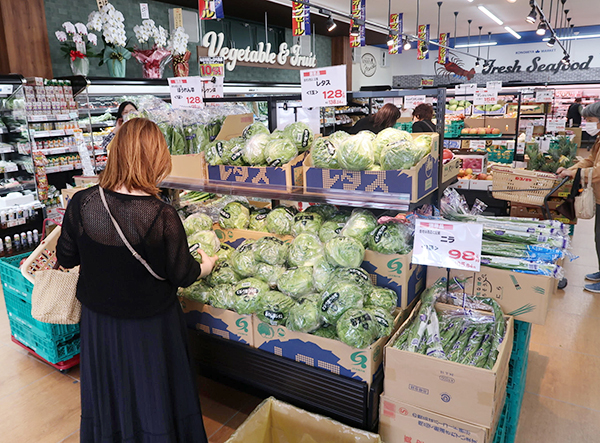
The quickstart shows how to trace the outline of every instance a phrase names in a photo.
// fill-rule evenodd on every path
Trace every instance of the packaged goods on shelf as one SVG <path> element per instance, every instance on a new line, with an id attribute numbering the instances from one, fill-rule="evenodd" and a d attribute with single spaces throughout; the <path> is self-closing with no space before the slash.
<path id="1" fill-rule="evenodd" d="M 481 115 L 477 117 L 466 118 L 464 124 L 466 128 L 486 128 L 497 129 L 496 134 L 516 134 L 516 118 L 511 118 L 492 116 L 489 117 Z"/>

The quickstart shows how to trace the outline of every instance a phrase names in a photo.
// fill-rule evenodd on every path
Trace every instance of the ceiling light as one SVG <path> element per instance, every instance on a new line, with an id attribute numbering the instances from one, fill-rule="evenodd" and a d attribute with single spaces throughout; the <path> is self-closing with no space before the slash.
<path id="1" fill-rule="evenodd" d="M 403 48 L 406 52 L 407 51 L 411 49 L 411 43 L 409 39 L 407 37 L 404 42 Z"/>
<path id="2" fill-rule="evenodd" d="M 534 24 L 537 19 L 537 13 L 535 7 L 532 7 L 532 9 L 530 13 L 528 15 L 525 20 L 529 23 L 532 24 Z"/>
<path id="3" fill-rule="evenodd" d="M 337 25 L 330 14 L 326 22 L 326 24 L 327 30 L 330 32 L 334 30 L 337 26 Z"/>
<path id="4" fill-rule="evenodd" d="M 540 36 L 542 36 L 546 34 L 547 27 L 545 22 L 541 21 L 540 22 L 536 31 L 536 34 Z"/>
<path id="5" fill-rule="evenodd" d="M 484 46 L 493 46 L 497 45 L 497 42 L 482 42 L 484 43 L 479 43 L 465 44 L 457 45 L 454 47 L 459 48 L 473 47 Z"/>
<path id="6" fill-rule="evenodd" d="M 590 34 L 584 35 L 586 34 L 582 35 L 578 35 L 562 37 L 560 40 L 572 40 L 583 39 L 596 38 L 600 38 L 600 34 Z M 543 41 L 547 41 L 550 39 L 548 38 L 544 38 Z"/>
<path id="7" fill-rule="evenodd" d="M 358 26 L 359 25 L 353 24 L 351 28 L 350 36 L 358 37 L 360 34 L 360 27 Z"/>
<path id="8" fill-rule="evenodd" d="M 475 67 L 479 67 L 480 65 L 479 59 L 478 58 L 475 64 Z"/>
<path id="9" fill-rule="evenodd" d="M 549 47 L 553 47 L 556 42 L 556 40 L 554 36 L 550 38 L 549 38 L 547 42 L 547 46 Z"/>
<path id="10" fill-rule="evenodd" d="M 485 7 L 481 5 L 477 7 L 479 8 L 478 9 L 490 18 L 499 25 L 503 25 L 503 21 L 501 20 L 495 15 L 491 12 Z"/>
<path id="11" fill-rule="evenodd" d="M 562 64 L 563 62 L 563 64 L 568 66 L 570 63 L 570 58 L 568 54 L 565 54 L 565 55 L 561 61 Z"/>
<path id="12" fill-rule="evenodd" d="M 429 50 L 427 43 L 423 42 L 419 44 L 421 44 L 421 50 L 422 54 L 427 54 Z"/>
<path id="13" fill-rule="evenodd" d="M 515 0 L 506 0 L 510 3 L 514 3 L 517 1 Z"/>
<path id="14" fill-rule="evenodd" d="M 519 34 L 510 27 L 509 26 L 505 26 L 505 30 L 515 37 L 515 38 L 520 39 L 522 38 L 520 34 Z"/>

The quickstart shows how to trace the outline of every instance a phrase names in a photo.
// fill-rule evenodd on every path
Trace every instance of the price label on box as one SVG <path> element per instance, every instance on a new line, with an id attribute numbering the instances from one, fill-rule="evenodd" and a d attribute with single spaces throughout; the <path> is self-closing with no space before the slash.
<path id="1" fill-rule="evenodd" d="M 478 151 L 484 151 L 486 148 L 486 140 L 470 140 L 470 142 L 469 146 L 471 150 Z"/>
<path id="2" fill-rule="evenodd" d="M 304 108 L 335 106 L 343 106 L 347 104 L 346 73 L 346 65 L 327 67 L 300 71 L 302 103 Z"/>
<path id="3" fill-rule="evenodd" d="M 517 145 L 516 153 L 517 155 L 521 155 L 525 154 L 526 144 L 523 142 L 519 142 Z"/>
<path id="4" fill-rule="evenodd" d="M 533 137 L 533 133 L 534 129 L 533 125 L 529 124 L 526 128 L 525 135 L 525 140 L 527 141 L 531 141 Z"/>
<path id="5" fill-rule="evenodd" d="M 204 106 L 203 97 L 203 87 L 201 77 L 177 77 L 168 79 L 172 106 L 175 109 L 185 109 L 200 108 Z"/>
<path id="6" fill-rule="evenodd" d="M 473 271 L 480 271 L 482 236 L 482 225 L 474 223 L 465 223 L 440 220 L 430 220 L 416 219 L 414 245 L 412 263 Z"/>
<path id="7" fill-rule="evenodd" d="M 535 92 L 535 100 L 536 102 L 547 103 L 552 102 L 552 101 L 554 97 L 554 91 L 549 89 L 536 89 Z"/>
<path id="8" fill-rule="evenodd" d="M 476 90 L 474 96 L 474 105 L 493 105 L 497 103 L 498 99 L 498 90 L 490 90 L 484 89 L 482 90 Z"/>

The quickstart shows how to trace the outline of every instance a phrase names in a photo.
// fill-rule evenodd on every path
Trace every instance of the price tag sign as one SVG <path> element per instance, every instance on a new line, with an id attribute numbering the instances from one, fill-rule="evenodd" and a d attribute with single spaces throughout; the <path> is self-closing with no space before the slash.
<path id="1" fill-rule="evenodd" d="M 536 89 L 535 92 L 535 100 L 536 102 L 547 103 L 552 102 L 552 101 L 554 97 L 554 90 L 546 89 Z"/>
<path id="2" fill-rule="evenodd" d="M 493 105 L 497 103 L 498 97 L 498 90 L 490 90 L 484 89 L 482 90 L 476 90 L 474 96 L 474 105 Z"/>
<path id="3" fill-rule="evenodd" d="M 461 84 L 456 87 L 456 94 L 459 95 L 464 95 L 473 94 L 476 92 L 477 88 L 477 84 L 475 83 L 473 84 Z"/>
<path id="4" fill-rule="evenodd" d="M 224 57 L 199 57 L 199 75 L 202 77 L 224 77 Z"/>
<path id="5" fill-rule="evenodd" d="M 528 125 L 525 132 L 526 138 L 525 136 L 526 141 L 531 141 L 533 137 L 533 133 L 534 129 L 533 125 Z"/>
<path id="6" fill-rule="evenodd" d="M 425 265 L 438 266 L 446 268 L 476 271 L 480 271 L 482 236 L 482 225 L 477 223 L 469 223 L 453 222 L 442 220 L 431 220 L 417 219 L 416 222 L 412 263 Z"/>
<path id="7" fill-rule="evenodd" d="M 146 3 L 140 3 L 140 7 L 141 15 L 142 20 L 149 19 L 149 11 L 148 4 Z"/>
<path id="8" fill-rule="evenodd" d="M 304 108 L 322 107 L 331 106 L 343 106 L 347 104 L 346 73 L 346 65 L 336 66 L 314 69 L 300 71 L 301 85 L 302 104 Z"/>
<path id="9" fill-rule="evenodd" d="M 544 138 L 539 140 L 540 152 L 543 153 L 547 153 L 549 150 L 551 142 L 551 140 L 546 138 Z"/>
<path id="10" fill-rule="evenodd" d="M 83 172 L 85 176 L 91 176 L 95 175 L 94 169 L 90 157 L 90 153 L 88 149 L 87 145 L 83 136 L 83 131 L 80 129 L 74 129 L 73 132 L 78 152 L 80 156 L 82 165 Z"/>
<path id="11" fill-rule="evenodd" d="M 5 94 L 8 95 L 12 94 L 13 90 L 13 85 L 9 85 L 0 85 L 0 94 L 5 95 Z"/>
<path id="12" fill-rule="evenodd" d="M 203 98 L 223 98 L 223 77 L 212 77 L 208 78 L 203 76 L 202 80 L 203 86 Z"/>
<path id="13" fill-rule="evenodd" d="M 521 155 L 525 154 L 525 152 L 526 144 L 523 142 L 519 142 L 517 145 L 516 153 L 517 155 Z"/>
<path id="14" fill-rule="evenodd" d="M 413 95 L 409 96 L 405 96 L 404 101 L 404 108 L 409 109 L 413 109 L 420 104 L 425 103 L 427 98 L 425 95 Z"/>
<path id="15" fill-rule="evenodd" d="M 486 140 L 470 140 L 469 145 L 469 146 L 471 150 L 480 151 L 485 151 L 486 149 Z"/>
<path id="16" fill-rule="evenodd" d="M 486 89 L 490 90 L 494 90 L 498 91 L 502 89 L 502 81 L 488 81 L 486 84 Z"/>
<path id="17" fill-rule="evenodd" d="M 547 124 L 547 132 L 558 132 L 565 131 L 566 129 L 566 119 L 548 119 Z"/>
<path id="18" fill-rule="evenodd" d="M 172 106 L 175 109 L 183 109 L 200 108 L 204 106 L 203 99 L 203 90 L 202 79 L 199 77 L 177 77 L 168 79 Z"/>

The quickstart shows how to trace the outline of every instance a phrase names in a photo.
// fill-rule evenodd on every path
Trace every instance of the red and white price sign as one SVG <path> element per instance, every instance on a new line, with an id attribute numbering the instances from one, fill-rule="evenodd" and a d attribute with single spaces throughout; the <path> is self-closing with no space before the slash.
<path id="1" fill-rule="evenodd" d="M 172 106 L 175 109 L 181 109 L 200 108 L 204 106 L 203 97 L 203 85 L 200 77 L 176 77 L 168 79 Z"/>
<path id="2" fill-rule="evenodd" d="M 498 90 L 479 89 L 475 91 L 474 98 L 474 105 L 493 105 L 497 103 L 498 99 Z"/>
<path id="3" fill-rule="evenodd" d="M 346 73 L 346 65 L 334 66 L 300 71 L 301 83 L 302 107 L 307 108 L 333 106 L 343 106 L 347 104 Z"/>
<path id="4" fill-rule="evenodd" d="M 482 225 L 477 223 L 465 223 L 440 220 L 431 220 L 417 219 L 415 230 L 414 245 L 412 262 L 418 264 L 436 266 L 447 268 L 474 271 L 480 271 L 482 236 Z"/>
<path id="5" fill-rule="evenodd" d="M 548 119 L 547 124 L 546 131 L 549 132 L 558 132 L 565 131 L 566 129 L 566 119 Z"/>
<path id="6" fill-rule="evenodd" d="M 535 92 L 535 101 L 537 102 L 544 103 L 548 103 L 553 101 L 554 95 L 554 90 L 548 89 L 536 89 Z"/>
<path id="7" fill-rule="evenodd" d="M 478 151 L 485 151 L 486 149 L 486 140 L 470 140 L 469 142 L 469 146 L 471 150 Z"/>
<path id="8" fill-rule="evenodd" d="M 202 77 L 224 77 L 224 57 L 199 57 L 199 75 Z"/>
<path id="9" fill-rule="evenodd" d="M 428 98 L 424 95 L 412 95 L 408 96 L 404 96 L 404 108 L 407 109 L 415 109 L 419 104 L 426 103 L 427 99 Z"/>

